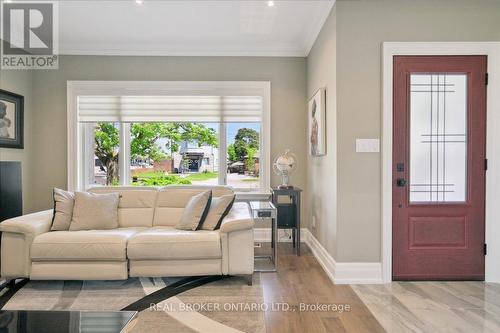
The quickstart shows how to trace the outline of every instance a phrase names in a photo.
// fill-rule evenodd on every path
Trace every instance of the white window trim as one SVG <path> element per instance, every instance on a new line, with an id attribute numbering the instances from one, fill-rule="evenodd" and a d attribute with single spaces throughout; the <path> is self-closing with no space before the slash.
<path id="1" fill-rule="evenodd" d="M 271 104 L 271 85 L 269 81 L 67 81 L 67 98 L 68 160 L 68 190 L 84 190 L 87 186 L 84 176 L 85 169 L 81 149 L 85 136 L 77 120 L 78 109 L 77 96 L 91 95 L 96 96 L 125 95 L 129 96 L 134 95 L 208 95 L 235 96 L 261 96 L 263 100 L 263 110 L 260 140 L 260 158 L 261 170 L 265 170 L 260 176 L 260 189 L 234 189 L 243 192 L 266 192 L 270 188 L 271 166 L 270 152 Z M 124 180 L 128 185 L 130 169 L 126 165 L 127 150 L 120 146 L 120 178 Z M 220 145 L 219 149 L 220 161 L 224 160 L 226 149 L 225 126 L 221 123 L 220 130 Z M 120 127 L 121 142 L 130 142 L 130 133 L 126 128 L 129 124 Z M 223 168 L 219 172 L 219 182 L 225 180 L 227 167 L 225 163 L 219 162 Z"/>
<path id="2" fill-rule="evenodd" d="M 497 203 L 500 199 L 500 142 L 499 138 L 500 130 L 500 81 L 500 42 L 417 42 L 413 43 L 395 42 L 385 42 L 383 46 L 383 80 L 382 153 L 382 239 L 381 259 L 383 282 L 388 283 L 392 281 L 392 165 L 393 95 L 393 56 L 400 55 L 488 55 L 488 70 L 490 79 L 487 88 L 487 155 L 489 168 L 486 174 L 485 240 L 488 245 L 488 253 L 485 257 L 485 282 L 500 282 L 500 241 L 500 207 Z"/>

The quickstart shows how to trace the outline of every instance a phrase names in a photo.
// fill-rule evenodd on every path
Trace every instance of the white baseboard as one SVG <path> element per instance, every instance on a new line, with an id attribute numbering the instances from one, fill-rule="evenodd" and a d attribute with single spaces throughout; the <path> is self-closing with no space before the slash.
<path id="1" fill-rule="evenodd" d="M 335 272 L 335 284 L 379 284 L 383 283 L 382 276 L 382 268 L 381 263 L 336 263 Z"/>
<path id="2" fill-rule="evenodd" d="M 335 269 L 336 263 L 334 259 L 312 234 L 308 229 L 307 232 L 308 233 L 307 240 L 307 244 L 316 258 L 319 263 L 332 282 L 335 283 Z"/>
<path id="3" fill-rule="evenodd" d="M 317 260 L 333 283 L 338 284 L 378 284 L 383 283 L 382 276 L 382 268 L 381 263 L 362 263 L 336 262 L 328 252 L 311 233 L 307 228 L 301 228 L 301 238 L 309 247 Z M 258 228 L 254 229 L 255 241 L 260 242 L 269 242 L 271 238 L 270 228 Z M 286 239 L 281 238 L 279 242 L 288 242 L 292 240 Z M 284 234 L 284 230 L 279 230 L 280 236 Z"/>
<path id="4" fill-rule="evenodd" d="M 378 284 L 382 283 L 382 268 L 381 263 L 362 263 L 336 262 L 328 252 L 311 233 L 307 230 L 308 236 L 303 238 L 308 240 L 307 242 L 312 252 L 330 279 L 336 284 Z"/>

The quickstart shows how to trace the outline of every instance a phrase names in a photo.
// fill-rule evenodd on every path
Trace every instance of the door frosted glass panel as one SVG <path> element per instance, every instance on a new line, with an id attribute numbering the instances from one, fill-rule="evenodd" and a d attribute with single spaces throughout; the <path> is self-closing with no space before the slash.
<path id="1" fill-rule="evenodd" d="M 410 202 L 466 202 L 467 183 L 467 74 L 435 74 L 411 74 L 410 80 L 411 87 L 410 104 Z"/>

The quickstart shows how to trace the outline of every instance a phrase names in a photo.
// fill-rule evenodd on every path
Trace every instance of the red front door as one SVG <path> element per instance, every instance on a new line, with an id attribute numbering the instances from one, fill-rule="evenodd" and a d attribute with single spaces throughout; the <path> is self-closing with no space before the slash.
<path id="1" fill-rule="evenodd" d="M 484 280 L 485 157 L 486 135 L 486 82 L 487 56 L 482 56 L 394 56 L 393 128 L 393 280 Z"/>

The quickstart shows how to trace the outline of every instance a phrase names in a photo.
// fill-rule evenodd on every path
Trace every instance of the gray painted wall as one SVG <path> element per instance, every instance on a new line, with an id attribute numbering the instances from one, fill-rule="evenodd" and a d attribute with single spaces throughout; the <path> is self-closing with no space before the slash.
<path id="1" fill-rule="evenodd" d="M 306 98 L 306 58 L 250 57 L 117 57 L 95 56 L 61 56 L 58 70 L 34 71 L 34 98 L 38 109 L 34 117 L 33 136 L 38 139 L 33 143 L 32 158 L 34 166 L 31 172 L 36 173 L 31 190 L 37 200 L 33 203 L 34 209 L 46 209 L 52 206 L 51 192 L 54 186 L 67 188 L 67 165 L 66 82 L 70 80 L 182 80 L 186 81 L 205 80 L 260 80 L 271 81 L 271 105 L 272 113 L 271 158 L 289 147 L 295 153 L 300 161 L 304 161 L 306 152 L 306 131 L 304 107 Z M 300 187 L 306 187 L 306 163 L 300 163 L 297 172 L 291 176 L 292 183 Z M 279 178 L 273 174 L 272 183 L 279 184 Z"/>
<path id="2" fill-rule="evenodd" d="M 310 207 L 309 226 L 312 233 L 334 258 L 336 254 L 337 220 L 337 138 L 337 121 L 336 116 L 337 108 L 336 91 L 337 87 L 336 76 L 336 54 L 337 50 L 336 37 L 336 7 L 334 7 L 320 33 L 307 59 L 307 94 L 309 100 L 319 88 L 326 88 L 326 102 L 327 156 L 312 157 L 308 152 L 308 194 L 306 201 Z"/>
<path id="3" fill-rule="evenodd" d="M 21 161 L 22 169 L 23 193 L 23 209 L 24 213 L 33 212 L 33 203 L 30 188 L 33 180 L 31 176 L 33 149 L 33 137 L 32 133 L 33 127 L 33 117 L 34 107 L 32 95 L 32 82 L 33 76 L 31 71 L 25 70 L 0 70 L 0 89 L 6 90 L 24 96 L 25 107 L 24 108 L 24 149 L 0 148 L 0 161 Z"/>
<path id="4" fill-rule="evenodd" d="M 324 82 L 312 78 L 319 77 L 318 71 L 336 62 L 336 119 L 337 154 L 326 158 L 337 160 L 337 212 L 329 214 L 317 224 L 316 230 L 312 228 L 313 234 L 321 234 L 325 228 L 331 229 L 336 225 L 336 238 L 320 236 L 319 240 L 338 262 L 380 262 L 381 240 L 381 154 L 355 153 L 355 138 L 381 138 L 381 51 L 383 41 L 409 42 L 414 41 L 500 41 L 500 0 L 422 0 L 416 1 L 372 0 L 368 1 L 338 0 L 335 6 L 336 13 L 329 18 L 308 60 L 308 96 Z M 329 195 L 327 186 L 325 191 L 313 194 L 324 198 Z M 336 56 L 328 56 L 328 52 L 335 54 L 330 48 L 336 48 Z M 328 82 L 335 82 L 331 77 Z M 310 196 L 315 191 L 309 191 Z M 309 163 L 310 168 L 315 166 Z"/>

